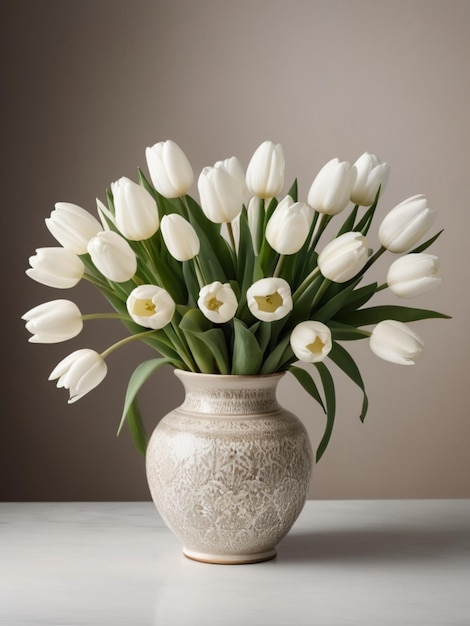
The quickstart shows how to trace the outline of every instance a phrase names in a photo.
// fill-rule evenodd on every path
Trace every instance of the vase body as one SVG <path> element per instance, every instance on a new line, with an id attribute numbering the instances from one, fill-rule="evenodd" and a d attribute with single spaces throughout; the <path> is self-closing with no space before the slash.
<path id="1" fill-rule="evenodd" d="M 251 563 L 273 558 L 279 541 L 287 534 L 303 508 L 309 486 L 312 464 L 312 450 L 306 430 L 298 418 L 277 404 L 276 387 L 283 374 L 263 376 L 231 376 L 199 374 L 175 370 L 186 390 L 183 404 L 165 416 L 158 424 L 149 441 L 146 457 L 146 469 L 149 488 L 156 507 L 166 524 L 182 542 L 184 555 L 192 559 L 214 563 Z"/>

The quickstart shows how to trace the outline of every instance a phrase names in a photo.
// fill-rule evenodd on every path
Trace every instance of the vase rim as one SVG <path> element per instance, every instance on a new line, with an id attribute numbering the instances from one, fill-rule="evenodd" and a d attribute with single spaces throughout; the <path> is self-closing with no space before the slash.
<path id="1" fill-rule="evenodd" d="M 270 379 L 281 378 L 285 375 L 286 371 L 280 371 L 268 374 L 254 374 L 250 375 L 230 374 L 211 374 L 200 372 L 194 372 L 177 368 L 175 368 L 174 373 L 178 378 L 193 378 L 195 379 L 205 377 L 203 378 L 221 381 L 223 380 L 250 379 L 252 380 L 257 379 Z"/>

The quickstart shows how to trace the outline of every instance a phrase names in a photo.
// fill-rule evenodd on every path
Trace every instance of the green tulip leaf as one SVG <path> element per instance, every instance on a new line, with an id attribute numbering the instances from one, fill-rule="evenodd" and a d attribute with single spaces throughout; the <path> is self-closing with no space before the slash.
<path id="1" fill-rule="evenodd" d="M 338 316 L 337 320 L 356 327 L 362 326 L 376 324 L 384 320 L 395 320 L 403 322 L 411 322 L 425 319 L 434 318 L 450 319 L 450 316 L 435 311 L 415 308 L 392 305 L 384 305 L 367 308 L 355 311 L 343 316 Z"/>
<path id="2" fill-rule="evenodd" d="M 143 456 L 145 456 L 147 445 L 147 436 L 141 415 L 137 399 L 134 399 L 129 408 L 127 414 L 127 422 L 129 426 L 132 438 L 137 451 Z"/>
<path id="3" fill-rule="evenodd" d="M 322 363 L 314 363 L 320 375 L 322 382 L 325 396 L 327 421 L 324 433 L 316 452 L 316 463 L 320 460 L 326 449 L 330 440 L 332 433 L 335 419 L 336 407 L 335 388 L 333 378 L 326 366 Z"/>
<path id="4" fill-rule="evenodd" d="M 409 254 L 414 253 L 420 253 L 422 252 L 431 246 L 438 238 L 442 233 L 444 229 L 442 229 L 442 230 L 419 246 L 409 252 Z"/>
<path id="5" fill-rule="evenodd" d="M 259 373 L 263 356 L 259 345 L 253 333 L 247 327 L 244 323 L 236 318 L 234 318 L 234 337 L 232 367 L 231 374 L 238 375 L 253 375 Z"/>
<path id="6" fill-rule="evenodd" d="M 310 373 L 303 369 L 297 366 L 291 365 L 288 370 L 297 380 L 305 390 L 315 401 L 319 403 L 325 413 L 326 413 L 325 406 L 317 387 Z"/>
<path id="7" fill-rule="evenodd" d="M 332 348 L 328 356 L 363 392 L 363 402 L 360 417 L 361 421 L 364 421 L 368 407 L 368 399 L 362 377 L 356 364 L 349 353 L 340 345 L 334 342 Z"/>

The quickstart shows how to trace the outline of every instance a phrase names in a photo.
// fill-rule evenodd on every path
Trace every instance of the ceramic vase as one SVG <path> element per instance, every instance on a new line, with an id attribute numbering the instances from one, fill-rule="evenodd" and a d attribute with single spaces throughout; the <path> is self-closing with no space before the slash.
<path id="1" fill-rule="evenodd" d="M 184 385 L 185 394 L 184 403 L 160 420 L 149 441 L 146 458 L 146 469 L 149 488 L 156 507 L 167 526 L 181 541 L 184 555 L 198 561 L 228 564 L 251 563 L 272 559 L 276 554 L 276 546 L 289 531 L 304 506 L 310 481 L 312 464 L 312 448 L 305 428 L 298 418 L 278 404 L 276 393 L 277 386 L 283 374 L 260 376 L 239 376 L 209 375 L 176 370 L 175 374 Z"/>

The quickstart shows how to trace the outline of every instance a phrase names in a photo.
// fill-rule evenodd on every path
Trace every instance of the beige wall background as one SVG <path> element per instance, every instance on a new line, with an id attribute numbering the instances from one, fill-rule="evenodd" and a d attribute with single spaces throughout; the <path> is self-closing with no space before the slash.
<path id="1" fill-rule="evenodd" d="M 2 87 L 2 330 L 4 373 L 1 378 L 3 407 L 0 423 L 0 497 L 4 500 L 140 500 L 149 498 L 142 458 L 135 452 L 128 432 L 115 437 L 128 377 L 141 359 L 151 357 L 144 347 L 132 346 L 112 355 L 105 383 L 76 404 L 67 405 L 67 394 L 46 380 L 56 363 L 72 350 L 86 346 L 101 350 L 124 335 L 119 323 L 91 322 L 80 337 L 66 344 L 30 345 L 20 315 L 37 304 L 59 297 L 72 298 L 85 313 L 103 310 L 102 298 L 86 285 L 61 293 L 30 281 L 23 272 L 36 248 L 55 244 L 43 223 L 57 201 L 71 201 L 94 212 L 96 196 L 104 199 L 106 186 L 124 174 L 134 178 L 137 166 L 145 168 L 145 147 L 170 137 L 182 146 L 196 170 L 234 154 L 246 165 L 254 149 L 266 138 L 283 144 L 287 160 L 287 179 L 297 178 L 304 198 L 317 171 L 334 156 L 353 161 L 366 150 L 391 163 L 391 177 L 380 207 L 383 214 L 408 196 L 424 192 L 439 213 L 436 228 L 446 230 L 432 250 L 441 257 L 443 280 L 441 288 L 412 302 L 417 306 L 442 310 L 454 319 L 420 322 L 414 327 L 426 340 L 425 353 L 415 367 L 399 367 L 376 359 L 365 343 L 355 343 L 353 351 L 367 385 L 371 407 L 364 425 L 357 419 L 362 396 L 347 378 L 337 374 L 338 416 L 330 448 L 313 473 L 311 498 L 458 498 L 470 496 L 468 380 L 470 346 L 468 326 L 468 271 L 470 219 L 468 175 L 470 128 L 470 3 L 466 0 L 239 0 L 232 2 L 217 0 L 2 0 L 1 5 Z M 162 370 L 143 391 L 143 408 L 149 430 L 183 395 L 171 371 Z M 288 375 L 281 384 L 280 401 L 302 417 L 316 446 L 323 427 L 323 415 Z M 390 260 L 389 256 L 375 270 L 383 279 Z"/>

